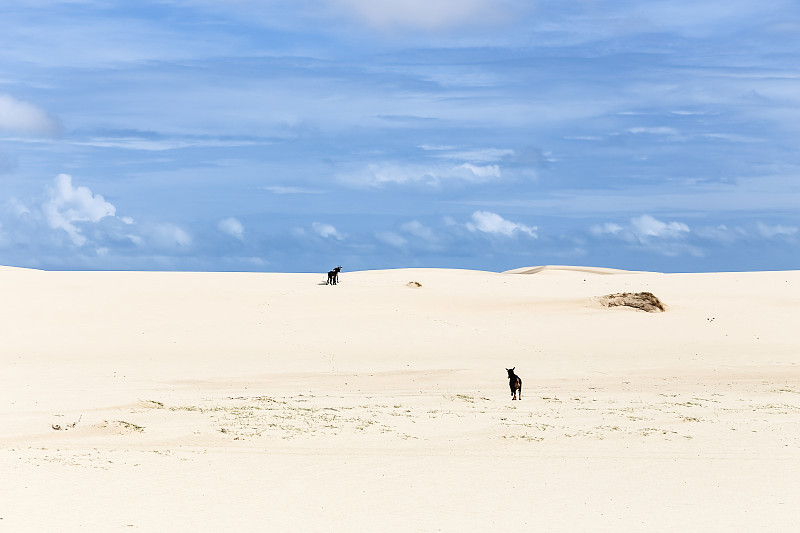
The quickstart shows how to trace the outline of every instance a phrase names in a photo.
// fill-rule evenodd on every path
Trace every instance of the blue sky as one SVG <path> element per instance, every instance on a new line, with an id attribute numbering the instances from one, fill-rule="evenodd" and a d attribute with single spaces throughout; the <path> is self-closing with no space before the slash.
<path id="1" fill-rule="evenodd" d="M 542 264 L 573 264 L 673 272 L 796 269 L 800 258 L 800 7 L 795 0 L 524 0 L 142 0 L 135 2 L 87 0 L 22 0 L 0 3 L 0 264 L 49 269 L 146 270 L 325 271 L 341 263 L 348 270 L 411 267 L 444 267 L 495 270 Z"/>

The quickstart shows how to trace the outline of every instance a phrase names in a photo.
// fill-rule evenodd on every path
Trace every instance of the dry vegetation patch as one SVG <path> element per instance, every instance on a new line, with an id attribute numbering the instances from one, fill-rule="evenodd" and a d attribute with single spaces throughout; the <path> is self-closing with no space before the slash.
<path id="1" fill-rule="evenodd" d="M 648 312 L 663 312 L 667 309 L 663 302 L 653 294 L 649 292 L 642 292 L 632 293 L 627 292 L 623 293 L 617 293 L 605 295 L 598 298 L 599 303 L 606 307 L 626 306 L 642 310 Z"/>

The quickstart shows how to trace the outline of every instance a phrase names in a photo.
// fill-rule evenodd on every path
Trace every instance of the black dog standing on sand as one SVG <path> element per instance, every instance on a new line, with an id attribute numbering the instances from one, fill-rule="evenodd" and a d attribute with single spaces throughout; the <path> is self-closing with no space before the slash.
<path id="1" fill-rule="evenodd" d="M 338 275 L 342 268 L 343 267 L 339 266 L 328 272 L 328 276 L 327 279 L 326 284 L 332 285 L 336 285 L 338 282 Z"/>
<path id="2" fill-rule="evenodd" d="M 510 369 L 506 369 L 508 373 L 509 383 L 510 388 L 512 396 L 512 400 L 522 399 L 521 398 L 522 381 L 520 377 L 514 373 L 515 366 Z"/>

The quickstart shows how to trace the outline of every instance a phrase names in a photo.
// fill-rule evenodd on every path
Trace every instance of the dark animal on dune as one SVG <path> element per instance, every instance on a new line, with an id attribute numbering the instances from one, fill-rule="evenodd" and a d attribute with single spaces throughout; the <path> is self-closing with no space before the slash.
<path id="1" fill-rule="evenodd" d="M 510 388 L 512 396 L 512 400 L 522 399 L 521 398 L 522 381 L 520 377 L 514 373 L 515 366 L 510 369 L 506 369 L 508 373 L 509 383 Z"/>
<path id="2" fill-rule="evenodd" d="M 328 272 L 328 276 L 327 279 L 326 284 L 332 285 L 336 285 L 338 282 L 338 275 L 342 268 L 343 267 L 339 266 Z"/>

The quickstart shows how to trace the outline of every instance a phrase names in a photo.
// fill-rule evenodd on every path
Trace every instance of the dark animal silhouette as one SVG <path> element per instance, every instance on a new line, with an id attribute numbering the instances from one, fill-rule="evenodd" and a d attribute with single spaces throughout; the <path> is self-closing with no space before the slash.
<path id="1" fill-rule="evenodd" d="M 328 276 L 327 279 L 326 284 L 332 285 L 336 285 L 338 282 L 338 275 L 342 268 L 343 267 L 339 266 L 328 272 Z"/>
<path id="2" fill-rule="evenodd" d="M 512 396 L 512 400 L 521 399 L 522 381 L 520 377 L 514 373 L 515 366 L 510 369 L 506 369 L 508 373 L 509 383 L 510 388 Z"/>

